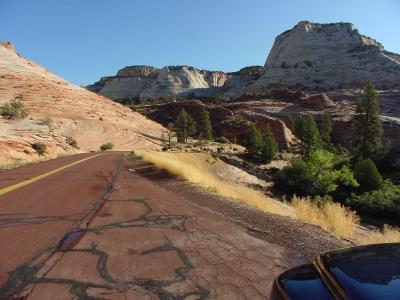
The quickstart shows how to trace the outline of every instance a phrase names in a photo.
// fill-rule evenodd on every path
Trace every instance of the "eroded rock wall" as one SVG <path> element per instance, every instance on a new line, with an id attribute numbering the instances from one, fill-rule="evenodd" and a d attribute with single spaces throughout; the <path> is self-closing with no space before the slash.
<path id="1" fill-rule="evenodd" d="M 283 33 L 277 37 L 265 63 L 266 73 L 253 85 L 253 89 L 260 89 L 275 85 L 313 89 L 325 89 L 356 88 L 371 82 L 378 87 L 400 87 L 400 64 L 399 55 L 385 51 L 383 45 L 371 38 L 362 35 L 349 23 L 320 24 L 304 21 L 298 23 L 294 28 Z"/>

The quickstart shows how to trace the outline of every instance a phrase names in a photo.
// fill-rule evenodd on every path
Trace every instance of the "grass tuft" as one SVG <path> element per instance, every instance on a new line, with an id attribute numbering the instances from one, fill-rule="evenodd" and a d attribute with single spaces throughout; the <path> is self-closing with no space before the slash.
<path id="1" fill-rule="evenodd" d="M 0 164 L 0 170 L 8 170 L 18 168 L 20 167 L 29 165 L 38 163 L 40 161 L 27 161 L 16 159 L 9 163 L 4 164 Z"/>
<path id="2" fill-rule="evenodd" d="M 357 241 L 358 244 L 363 245 L 381 243 L 387 243 L 400 242 L 400 230 L 389 226 L 389 225 L 385 224 L 383 230 L 381 231 L 373 231 L 366 235 L 358 238 Z"/>
<path id="3" fill-rule="evenodd" d="M 359 223 L 359 219 L 355 212 L 352 211 L 338 203 L 326 202 L 319 205 L 310 198 L 302 198 L 294 197 L 292 204 L 295 208 L 297 218 L 303 222 L 319 226 L 339 237 L 352 238 L 354 234 L 355 225 Z"/>

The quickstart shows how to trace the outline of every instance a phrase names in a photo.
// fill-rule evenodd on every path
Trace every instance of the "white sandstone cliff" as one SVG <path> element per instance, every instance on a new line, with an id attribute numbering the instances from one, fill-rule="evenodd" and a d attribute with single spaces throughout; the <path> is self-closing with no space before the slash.
<path id="1" fill-rule="evenodd" d="M 400 62 L 399 55 L 385 51 L 383 45 L 373 39 L 362 35 L 349 23 L 320 24 L 303 21 L 297 24 L 294 28 L 279 35 L 276 39 L 265 64 L 266 72 L 253 86 L 253 88 L 263 88 L 273 85 L 314 88 L 332 89 L 361 87 L 369 81 L 379 87 L 400 87 Z"/>

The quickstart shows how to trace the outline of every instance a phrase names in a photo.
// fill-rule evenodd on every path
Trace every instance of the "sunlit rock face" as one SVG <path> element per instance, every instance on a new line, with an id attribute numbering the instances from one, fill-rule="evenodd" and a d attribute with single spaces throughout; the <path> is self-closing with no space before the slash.
<path id="1" fill-rule="evenodd" d="M 262 88 L 274 85 L 323 89 L 356 88 L 364 85 L 368 82 L 372 82 L 378 87 L 400 87 L 400 56 L 396 54 L 385 51 L 383 45 L 371 38 L 362 35 L 349 23 L 320 24 L 303 21 L 297 24 L 294 28 L 281 34 L 276 38 L 265 64 L 266 72 L 252 87 L 257 88 Z"/>
<path id="2" fill-rule="evenodd" d="M 264 71 L 264 67 L 257 66 L 245 68 L 237 72 L 229 73 L 201 70 L 188 66 L 170 66 L 159 69 L 148 66 L 130 66 L 119 70 L 115 76 L 104 77 L 94 84 L 87 87 L 89 90 L 115 100 L 128 99 L 161 99 L 173 96 L 190 98 L 191 97 L 210 97 L 220 94 L 224 94 L 229 97 L 233 97 L 244 92 L 248 86 L 256 81 Z"/>

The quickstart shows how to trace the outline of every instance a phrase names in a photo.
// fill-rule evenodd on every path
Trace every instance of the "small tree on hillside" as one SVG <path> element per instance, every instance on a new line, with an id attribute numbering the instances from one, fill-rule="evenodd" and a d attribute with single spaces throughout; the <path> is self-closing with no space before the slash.
<path id="1" fill-rule="evenodd" d="M 182 109 L 175 123 L 175 130 L 177 135 L 177 139 L 178 143 L 186 143 L 189 136 L 195 133 L 196 129 L 195 122 L 190 115 L 186 113 L 187 112 L 183 109 Z"/>
<path id="2" fill-rule="evenodd" d="M 246 147 L 248 152 L 253 154 L 256 153 L 261 150 L 262 146 L 262 137 L 260 132 L 254 124 L 252 124 L 248 129 L 246 135 Z"/>
<path id="3" fill-rule="evenodd" d="M 355 177 L 363 190 L 372 190 L 377 189 L 382 186 L 383 181 L 382 177 L 379 172 L 374 162 L 370 159 L 365 159 L 367 160 L 362 160 L 358 162 L 355 166 L 354 173 Z"/>
<path id="4" fill-rule="evenodd" d="M 275 138 L 271 129 L 270 125 L 268 125 L 266 131 L 266 133 L 263 140 L 263 143 L 261 151 L 262 159 L 265 161 L 270 161 L 276 158 L 278 150 L 277 144 Z"/>
<path id="5" fill-rule="evenodd" d="M 308 159 L 311 153 L 321 148 L 321 145 L 319 131 L 313 116 L 304 116 L 300 115 L 295 122 L 295 128 L 294 126 L 296 136 L 300 139 L 301 143 L 301 154 L 303 159 Z"/>
<path id="6" fill-rule="evenodd" d="M 322 119 L 321 133 L 320 131 L 321 142 L 324 149 L 329 151 L 333 149 L 332 141 L 331 140 L 332 126 L 332 122 L 331 118 L 329 114 L 324 114 L 323 121 Z"/>
<path id="7" fill-rule="evenodd" d="M 211 121 L 210 120 L 209 114 L 207 110 L 203 110 L 201 114 L 201 131 L 200 135 L 201 139 L 208 140 L 212 140 L 213 138 Z"/>
<path id="8" fill-rule="evenodd" d="M 163 150 L 168 149 L 167 134 L 166 132 L 162 132 L 160 136 L 160 140 L 162 145 Z"/>
<path id="9" fill-rule="evenodd" d="M 353 127 L 352 148 L 351 148 L 353 156 L 357 160 L 370 158 L 371 159 L 376 158 L 383 149 L 381 139 L 383 131 L 381 121 L 379 117 L 379 106 L 377 93 L 373 85 L 370 82 L 364 89 L 361 98 L 357 104 L 356 113 L 352 119 Z"/>
<path id="10" fill-rule="evenodd" d="M 172 147 L 172 141 L 174 134 L 174 125 L 173 123 L 169 123 L 167 129 L 168 127 L 167 137 L 167 141 L 169 149 L 170 148 Z"/>

